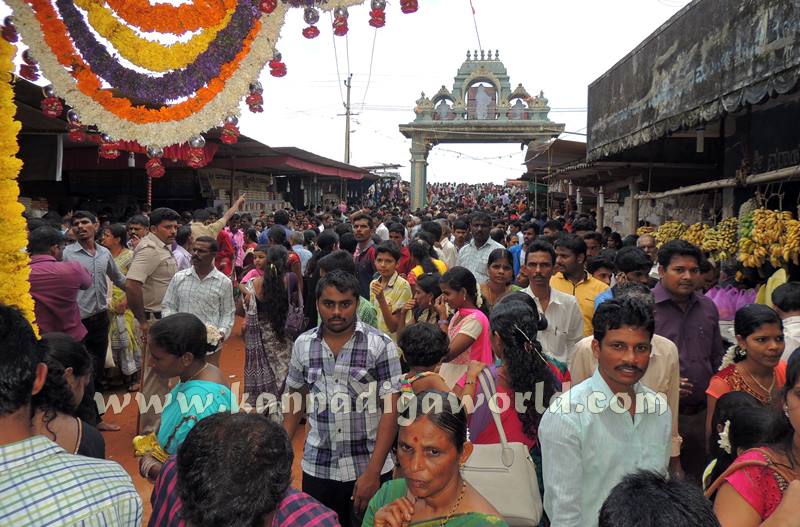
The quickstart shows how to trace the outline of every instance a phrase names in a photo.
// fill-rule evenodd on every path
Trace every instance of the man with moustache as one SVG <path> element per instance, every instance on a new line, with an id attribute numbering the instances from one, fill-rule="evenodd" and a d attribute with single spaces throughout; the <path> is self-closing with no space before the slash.
<path id="1" fill-rule="evenodd" d="M 162 301 L 170 281 L 177 271 L 177 263 L 172 252 L 172 246 L 175 241 L 180 215 L 174 210 L 167 208 L 156 208 L 150 215 L 150 231 L 137 245 L 132 262 L 128 270 L 126 291 L 129 307 L 140 325 L 141 333 L 146 342 L 150 322 L 162 318 Z M 145 347 L 142 359 L 143 379 L 141 392 L 147 402 L 154 396 L 165 397 L 169 390 L 168 380 L 160 377 L 151 371 Z M 141 435 L 157 431 L 160 419 L 153 407 L 147 411 L 139 414 L 138 430 Z"/>
<path id="2" fill-rule="evenodd" d="M 387 335 L 357 320 L 356 312 L 359 301 L 359 282 L 353 274 L 333 270 L 321 278 L 316 290 L 317 306 L 322 321 L 321 325 L 299 336 L 294 345 L 286 382 L 284 426 L 291 441 L 299 425 L 304 409 L 308 419 L 308 433 L 302 461 L 303 478 L 302 487 L 305 492 L 336 512 L 343 526 L 361 525 L 361 515 L 382 483 L 390 479 L 394 464 L 389 454 L 397 432 L 397 403 L 401 370 L 397 348 Z M 315 405 L 306 408 L 304 403 L 308 395 Z"/>
<path id="3" fill-rule="evenodd" d="M 217 241 L 210 237 L 201 236 L 193 244 L 191 261 L 192 267 L 178 272 L 174 275 L 168 286 L 162 302 L 162 316 L 166 317 L 175 313 L 189 313 L 198 317 L 204 324 L 213 326 L 219 330 L 221 338 L 215 351 L 207 355 L 207 361 L 216 366 L 219 364 L 223 340 L 230 335 L 234 322 L 235 307 L 231 280 L 214 266 L 214 261 L 217 251 Z"/>
<path id="4" fill-rule="evenodd" d="M 639 382 L 648 369 L 655 326 L 651 310 L 641 300 L 629 298 L 615 298 L 600 305 L 593 317 L 594 339 L 591 347 L 599 365 L 591 378 L 573 387 L 554 402 L 543 416 L 537 433 L 542 450 L 544 490 L 544 508 L 550 520 L 551 527 L 597 527 L 600 508 L 614 486 L 626 476 L 641 470 L 652 471 L 666 476 L 670 451 L 671 415 L 666 400 Z"/>
<path id="5" fill-rule="evenodd" d="M 696 283 L 700 273 L 700 262 L 704 259 L 701 250 L 685 240 L 673 240 L 665 244 L 658 252 L 658 259 L 660 280 L 654 288 L 656 333 L 677 344 L 680 361 L 680 387 L 679 426 L 683 439 L 681 454 L 681 464 L 687 477 L 699 483 L 705 464 L 706 390 L 712 377 L 717 371 L 725 351 L 719 329 L 719 315 L 716 307 L 710 299 L 695 292 Z"/>
<path id="6" fill-rule="evenodd" d="M 525 274 L 529 281 L 529 286 L 523 290 L 535 300 L 540 313 L 544 314 L 547 321 L 547 328 L 538 333 L 538 338 L 545 352 L 552 357 L 566 364 L 571 362 L 575 345 L 583 336 L 583 318 L 575 297 L 552 288 L 550 284 L 556 260 L 556 254 L 552 244 L 542 240 L 535 240 L 528 246 L 521 272 Z"/>
<path id="7" fill-rule="evenodd" d="M 457 266 L 465 267 L 472 272 L 475 277 L 478 285 L 488 281 L 488 258 L 492 251 L 499 248 L 504 248 L 504 246 L 490 238 L 490 234 L 492 223 L 491 216 L 484 212 L 479 211 L 473 213 L 470 218 L 470 231 L 473 239 L 465 245 L 459 250 L 457 258 Z"/>

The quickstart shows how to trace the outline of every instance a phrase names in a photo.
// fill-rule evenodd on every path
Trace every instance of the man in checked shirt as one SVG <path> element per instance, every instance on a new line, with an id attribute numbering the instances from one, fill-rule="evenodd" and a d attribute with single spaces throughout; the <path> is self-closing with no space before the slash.
<path id="1" fill-rule="evenodd" d="M 361 516 L 368 503 L 382 483 L 390 479 L 394 464 L 389 452 L 397 432 L 397 402 L 401 372 L 397 348 L 387 335 L 357 320 L 356 311 L 359 300 L 359 281 L 354 275 L 340 271 L 334 271 L 321 278 L 316 290 L 317 306 L 322 321 L 321 325 L 299 336 L 294 345 L 286 386 L 284 414 L 284 426 L 291 440 L 299 424 L 303 409 L 307 411 L 309 428 L 302 463 L 303 476 L 302 487 L 305 492 L 336 512 L 342 526 L 361 525 Z M 313 400 L 313 406 L 305 407 L 307 396 Z"/>

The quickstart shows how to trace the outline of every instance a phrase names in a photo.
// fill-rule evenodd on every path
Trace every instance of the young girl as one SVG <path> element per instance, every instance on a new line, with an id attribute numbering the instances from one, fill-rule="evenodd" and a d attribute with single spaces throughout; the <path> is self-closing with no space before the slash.
<path id="1" fill-rule="evenodd" d="M 439 318 L 439 313 L 434 304 L 441 294 L 441 290 L 439 284 L 441 277 L 439 274 L 426 274 L 418 279 L 414 287 L 414 297 L 405 304 L 401 309 L 400 324 L 398 328 L 398 334 L 406 325 L 406 313 L 411 312 L 415 322 L 424 322 L 434 324 L 438 324 Z"/>
<path id="2" fill-rule="evenodd" d="M 247 319 L 245 338 L 244 389 L 254 401 L 261 394 L 268 393 L 280 398 L 288 371 L 289 360 L 291 356 L 292 340 L 286 332 L 286 325 L 290 298 L 294 304 L 298 303 L 298 279 L 288 268 L 288 253 L 282 246 L 271 246 L 267 252 L 267 262 L 262 277 L 256 278 L 245 284 Z"/>
<path id="3" fill-rule="evenodd" d="M 447 338 L 435 325 L 427 323 L 419 323 L 408 327 L 399 334 L 398 343 L 409 371 L 400 379 L 401 393 L 413 394 L 428 390 L 449 391 L 448 387 L 444 380 L 436 371 L 448 350 L 448 343 Z"/>
<path id="4" fill-rule="evenodd" d="M 444 274 L 448 268 L 442 261 L 431 256 L 432 249 L 430 244 L 421 239 L 416 239 L 409 245 L 410 263 L 411 271 L 407 274 L 407 279 L 412 287 L 422 274 L 433 273 Z"/>
<path id="5" fill-rule="evenodd" d="M 463 383 L 468 366 L 472 359 L 490 366 L 494 361 L 491 347 L 488 317 L 479 309 L 479 298 L 476 278 L 467 268 L 456 266 L 443 275 L 440 284 L 442 294 L 437 301 L 436 308 L 439 313 L 439 328 L 448 334 L 450 340 L 447 357 L 439 370 L 450 386 Z M 448 325 L 447 318 L 447 307 L 455 311 L 454 315 Z"/>
<path id="6" fill-rule="evenodd" d="M 730 392 L 719 398 L 715 409 L 712 422 L 713 426 L 711 437 L 708 444 L 709 457 L 711 461 L 703 475 L 703 490 L 707 488 L 722 475 L 741 453 L 757 446 L 765 440 L 772 422 L 772 415 L 758 401 L 754 396 L 744 392 Z"/>
<path id="7" fill-rule="evenodd" d="M 717 400 L 726 393 L 734 391 L 743 391 L 755 397 L 763 406 L 774 407 L 781 389 L 786 382 L 786 363 L 780 361 L 784 348 L 783 327 L 780 319 L 776 312 L 767 306 L 752 303 L 736 311 L 734 323 L 737 345 L 731 348 L 725 357 L 720 371 L 713 376 L 706 391 L 708 412 L 706 428 L 706 440 L 710 438 L 712 419 Z"/>
<path id="8" fill-rule="evenodd" d="M 491 252 L 488 259 L 488 274 L 489 278 L 487 282 L 480 285 L 481 293 L 485 301 L 486 308 L 488 312 L 497 304 L 500 299 L 511 293 L 520 289 L 518 286 L 512 284 L 514 278 L 513 267 L 513 255 L 506 249 L 498 248 Z"/>
<path id="9" fill-rule="evenodd" d="M 240 283 L 245 284 L 255 278 L 263 277 L 264 273 L 264 269 L 267 261 L 267 252 L 270 246 L 264 245 L 257 245 L 252 252 L 252 268 L 245 274 Z"/>

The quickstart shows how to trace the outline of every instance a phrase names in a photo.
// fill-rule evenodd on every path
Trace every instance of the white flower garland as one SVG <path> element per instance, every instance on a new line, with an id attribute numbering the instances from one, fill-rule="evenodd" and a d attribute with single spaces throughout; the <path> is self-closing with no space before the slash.
<path id="1" fill-rule="evenodd" d="M 102 131 L 117 139 L 138 141 L 142 145 L 166 146 L 186 142 L 193 136 L 220 125 L 227 115 L 239 115 L 239 103 L 249 92 L 249 84 L 257 79 L 266 62 L 273 56 L 275 43 L 283 25 L 288 7 L 281 3 L 272 15 L 262 18 L 262 26 L 252 44 L 250 52 L 243 60 L 239 68 L 228 80 L 220 93 L 199 111 L 185 119 L 143 124 L 128 121 L 107 110 L 77 88 L 77 81 L 64 69 L 46 43 L 33 10 L 24 0 L 8 0 L 16 18 L 16 25 L 24 41 L 31 49 L 45 77 L 52 82 L 58 95 L 77 111 L 83 124 L 95 124 Z"/>
<path id="2" fill-rule="evenodd" d="M 280 3 L 272 14 L 261 18 L 261 28 L 252 44 L 250 52 L 243 60 L 236 72 L 230 77 L 221 91 L 199 111 L 184 119 L 142 124 L 126 120 L 109 111 L 77 88 L 77 82 L 59 62 L 44 39 L 41 27 L 32 8 L 23 0 L 7 0 L 7 4 L 12 8 L 16 26 L 25 44 L 29 46 L 40 67 L 43 74 L 53 85 L 57 94 L 76 110 L 83 124 L 94 124 L 102 131 L 119 140 L 136 141 L 143 145 L 167 146 L 187 142 L 191 137 L 221 125 L 225 117 L 240 114 L 239 103 L 249 92 L 249 85 L 259 78 L 259 74 L 274 54 L 275 46 L 290 8 L 288 4 Z M 366 0 L 342 0 L 324 5 L 324 11 L 361 4 Z"/>
<path id="3" fill-rule="evenodd" d="M 730 455 L 732 452 L 732 446 L 730 442 L 730 427 L 731 423 L 730 420 L 726 420 L 724 424 L 724 428 L 719 434 L 719 438 L 717 442 L 718 446 L 725 452 Z"/>

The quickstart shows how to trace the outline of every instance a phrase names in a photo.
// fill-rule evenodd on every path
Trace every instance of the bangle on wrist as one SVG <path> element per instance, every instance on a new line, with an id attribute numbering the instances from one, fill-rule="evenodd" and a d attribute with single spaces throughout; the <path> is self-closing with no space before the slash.
<path id="1" fill-rule="evenodd" d="M 470 381 L 465 381 L 464 383 L 465 387 L 467 385 L 475 385 L 476 383 L 476 381 L 474 380 Z"/>

